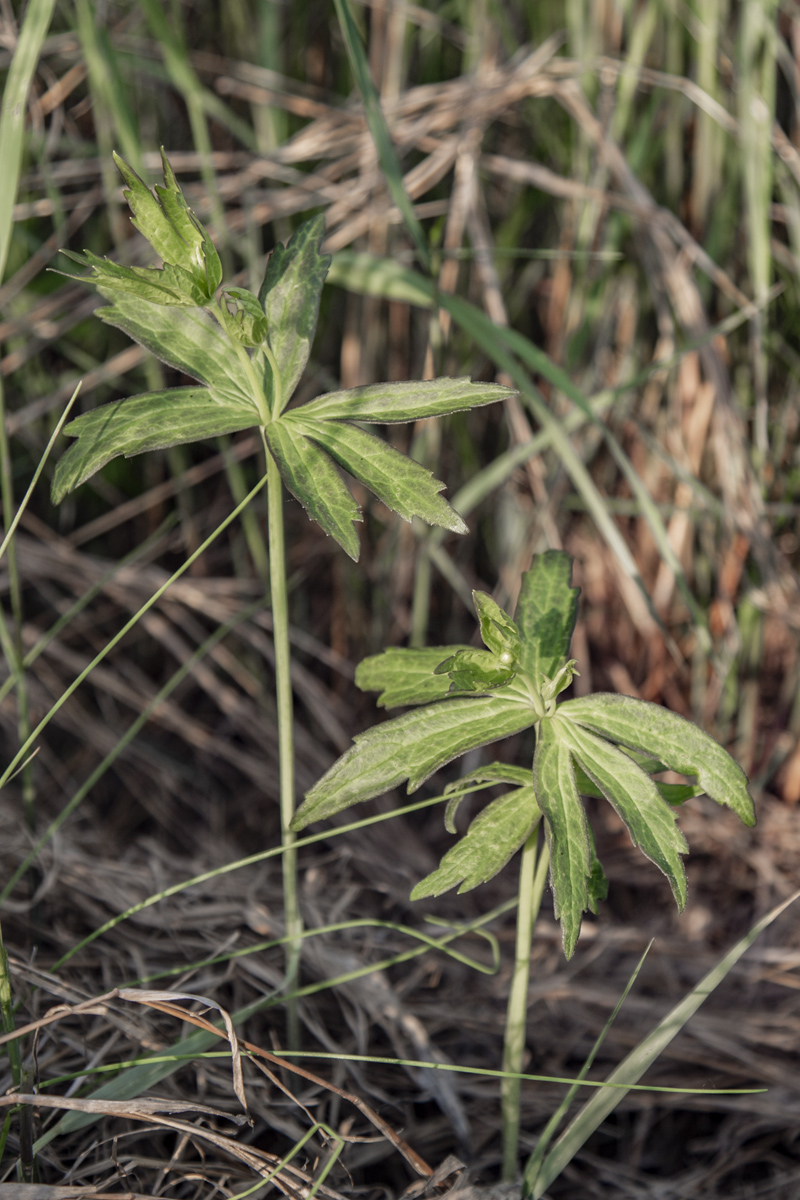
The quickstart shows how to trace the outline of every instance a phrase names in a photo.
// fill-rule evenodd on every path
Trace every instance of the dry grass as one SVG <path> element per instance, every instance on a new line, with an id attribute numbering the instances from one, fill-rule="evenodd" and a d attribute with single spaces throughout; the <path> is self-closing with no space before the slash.
<path id="1" fill-rule="evenodd" d="M 611 896 L 567 965 L 551 914 L 539 922 L 532 969 L 529 1072 L 574 1075 L 652 935 L 658 940 L 596 1066 L 601 1078 L 761 913 L 799 886 L 800 733 L 797 282 L 800 173 L 794 108 L 771 133 L 776 201 L 767 215 L 774 274 L 785 290 L 766 305 L 747 254 L 752 217 L 726 205 L 726 189 L 739 189 L 745 129 L 726 67 L 711 94 L 696 81 L 692 56 L 671 64 L 668 19 L 653 37 L 647 63 L 634 61 L 635 23 L 593 4 L 582 54 L 574 27 L 565 51 L 554 21 L 516 55 L 499 45 L 494 26 L 452 26 L 416 7 L 374 4 L 369 14 L 370 60 L 416 211 L 443 248 L 438 282 L 533 339 L 592 397 L 618 387 L 604 415 L 655 500 L 711 635 L 707 654 L 648 526 L 597 429 L 584 422 L 572 439 L 633 554 L 663 628 L 605 544 L 552 449 L 522 464 L 471 514 L 472 536 L 428 549 L 377 505 L 368 510 L 357 570 L 289 504 L 299 789 L 305 790 L 376 714 L 350 681 L 359 658 L 412 632 L 421 565 L 437 565 L 424 618 L 431 642 L 470 640 L 473 622 L 460 599 L 478 584 L 511 602 L 532 553 L 558 544 L 573 553 L 584 602 L 576 642 L 581 687 L 631 692 L 695 717 L 731 747 L 754 778 L 760 822 L 754 833 L 702 802 L 680 818 L 690 844 L 690 907 L 678 920 L 662 880 L 629 846 L 611 813 L 593 812 Z M 52 719 L 35 759 L 36 832 L 23 823 L 20 779 L 0 796 L 0 877 L 5 883 L 107 755 L 118 755 L 71 817 L 46 842 L 2 909 L 19 1022 L 34 1023 L 66 1004 L 22 1049 L 41 1087 L 35 1137 L 57 1121 L 46 1084 L 85 1109 L 88 1073 L 172 1048 L 186 1018 L 107 994 L 135 983 L 209 998 L 229 1012 L 257 1005 L 239 1034 L 270 1055 L 283 1039 L 281 946 L 282 922 L 278 859 L 219 874 L 140 911 L 54 968 L 109 918 L 173 886 L 279 843 L 271 627 L 257 567 L 263 512 L 256 507 L 250 530 L 234 530 L 174 586 Z M 436 951 L 375 972 L 369 969 L 419 943 L 380 922 L 424 928 L 408 892 L 448 843 L 437 809 L 308 847 L 301 861 L 306 926 L 374 922 L 307 940 L 301 1010 L 306 1044 L 337 1057 L 311 1066 L 323 1082 L 243 1056 L 249 1123 L 240 1124 L 229 1058 L 195 1058 L 153 1086 L 157 1107 L 138 1096 L 49 1142 L 38 1157 L 47 1195 L 233 1195 L 257 1184 L 316 1120 L 340 1131 L 347 1143 L 322 1192 L 396 1197 L 416 1178 L 403 1147 L 436 1168 L 456 1153 L 470 1173 L 447 1166 L 430 1193 L 487 1184 L 500 1163 L 497 1080 L 344 1061 L 355 1053 L 498 1068 L 513 917 L 493 921 L 502 967 L 490 976 Z M 225 212 L 214 233 L 247 283 L 263 269 L 263 254 L 309 207 L 325 208 L 330 250 L 353 248 L 412 264 L 410 243 L 392 206 L 359 104 L 348 95 L 329 15 L 308 7 L 302 71 L 287 40 L 284 71 L 246 61 L 246 42 L 189 28 L 188 59 L 206 93 L 259 131 L 260 145 L 243 146 L 220 120 L 210 121 L 211 159 L 196 148 L 179 92 L 163 78 L 161 49 L 133 12 L 109 6 L 110 43 L 150 130 L 143 166 L 154 172 L 160 140 L 201 219 Z M 765 936 L 659 1062 L 650 1082 L 677 1087 L 768 1087 L 765 1095 L 738 1097 L 631 1094 L 549 1193 L 555 1197 L 795 1197 L 798 1184 L 798 945 L 787 918 Z M 42 272 L 65 244 L 137 260 L 143 250 L 104 174 L 101 127 L 79 36 L 63 28 L 48 40 L 30 103 L 30 161 L 15 211 L 18 239 L 0 292 L 2 357 L 17 496 L 78 378 L 84 407 L 149 387 L 162 369 L 89 318 L 99 299 Z M 194 448 L 107 471 L 56 512 L 39 496 L 15 541 L 24 653 L 31 723 L 38 721 L 91 658 L 232 507 L 232 490 L 258 469 L 252 437 L 227 446 Z M 495 364 L 456 327 L 404 302 L 332 289 L 300 398 L 330 387 L 442 372 L 493 376 Z M 530 410 L 518 404 L 451 423 L 439 445 L 430 427 L 415 429 L 416 446 L 454 490 L 536 429 Z M 306 1196 L 333 1144 L 317 1134 L 272 1183 L 290 1197 Z M 472 921 L 513 894 L 504 876 L 465 898 L 443 897 L 431 912 Z M 716 181 L 719 224 L 698 183 L 697 150 L 711 126 L 727 147 Z M 562 1092 L 555 1084 L 522 1089 L 528 1148 Z M 161 700 L 158 694 L 221 624 L 236 624 Z M 19 709 L 9 686 L 0 713 L 8 752 L 18 747 Z M 553 413 L 566 422 L 573 408 L 554 385 L 538 380 Z M 20 1128 L 13 1123 L 3 1169 L 10 1198 Z M 485 963 L 490 947 L 472 933 L 457 945 Z M 74 618 L 42 647 L 41 638 L 76 603 Z M 365 1104 L 401 1136 L 401 1147 L 370 1120 Z M 119 751 L 131 723 L 152 709 L 140 734 Z M 426 39 L 437 39 L 439 79 L 432 80 Z M 0 588 L 11 610 L 14 581 L 4 563 Z M 667 155 L 677 126 L 683 177 Z M 763 347 L 770 362 L 766 390 L 757 381 Z M 10 12 L 2 8 L 4 45 L 13 45 Z"/>

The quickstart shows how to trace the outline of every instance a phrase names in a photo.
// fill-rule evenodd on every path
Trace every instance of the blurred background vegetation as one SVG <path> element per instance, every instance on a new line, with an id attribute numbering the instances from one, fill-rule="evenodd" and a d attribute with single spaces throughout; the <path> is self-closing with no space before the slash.
<path id="1" fill-rule="evenodd" d="M 269 250 L 313 211 L 325 211 L 333 268 L 299 402 L 338 387 L 451 373 L 515 383 L 516 401 L 385 435 L 435 471 L 471 528 L 463 539 L 402 524 L 365 493 L 361 562 L 355 565 L 287 499 L 300 789 L 306 790 L 376 712 L 351 683 L 355 662 L 385 645 L 470 641 L 475 629 L 469 593 L 480 586 L 510 609 L 533 552 L 562 547 L 572 554 L 583 603 L 573 651 L 582 671 L 575 688 L 636 694 L 694 718 L 731 749 L 751 778 L 762 822 L 755 843 L 700 805 L 695 816 L 696 903 L 680 927 L 669 913 L 668 887 L 607 828 L 605 861 L 613 889 L 582 960 L 588 996 L 599 994 L 586 955 L 616 946 L 598 973 L 627 969 L 617 935 L 634 920 L 637 931 L 694 939 L 697 963 L 798 880 L 795 806 L 800 799 L 800 12 L 787 0 L 453 0 L 416 5 L 390 0 L 352 5 L 406 183 L 430 251 L 425 265 L 393 200 L 367 127 L 333 6 L 325 0 L 60 1 L 46 23 L 25 111 L 23 157 L 0 296 L 4 429 L 0 460 L 6 528 L 78 380 L 80 410 L 182 379 L 93 315 L 101 299 L 62 275 L 61 246 L 143 264 L 144 243 L 131 226 L 111 154 L 115 148 L 149 183 L 157 180 L 163 145 L 191 205 L 211 230 L 231 277 L 257 291 Z M 276 843 L 278 822 L 270 611 L 260 602 L 268 570 L 262 497 L 62 705 L 38 740 L 36 757 L 1 795 L 3 930 L 22 987 L 37 987 L 28 958 L 48 968 L 110 916 L 177 880 Z M 112 463 L 55 510 L 46 487 L 66 439 L 60 438 L 0 568 L 4 670 L 0 719 L 8 760 L 93 656 L 232 508 L 262 472 L 258 439 L 245 435 Z M 280 927 L 278 875 L 259 871 L 218 880 L 195 906 L 159 907 L 158 923 L 123 926 L 64 967 L 72 999 L 202 958 L 229 935 L 243 944 Z M 447 842 L 438 817 L 419 816 L 355 848 L 338 842 L 307 861 L 305 903 L 311 924 L 363 912 L 419 923 L 407 891 Z M 624 1168 L 633 1177 L 685 1171 L 694 1195 L 743 1195 L 793 1169 L 788 1101 L 771 1027 L 756 1033 L 756 1065 L 777 1087 L 759 1150 L 722 1173 L 713 1166 L 736 1106 L 682 1117 L 709 1145 L 690 1153 L 682 1133 L 665 1137 L 652 1165 L 640 1142 Z M 485 1019 L 479 1036 L 449 965 L 450 1025 L 424 992 L 441 968 L 430 966 L 402 986 L 444 1051 L 457 1061 L 495 1059 L 499 1023 L 491 988 L 474 1003 Z M 409 1079 L 395 1102 L 433 1159 L 466 1138 L 447 1101 Z M 376 1016 L 362 998 L 304 1014 L 309 1031 L 363 1045 Z M 478 1086 L 467 1094 L 481 1164 L 495 1162 L 498 1118 Z M 277 987 L 280 956 L 259 975 L 204 975 L 206 992 Z M 14 63 L 25 6 L 0 1 L 0 71 Z M 773 1015 L 798 988 L 793 958 L 764 968 Z M 568 986 L 545 925 L 540 948 L 542 974 Z M 364 1186 L 398 1187 L 363 1155 L 350 1166 Z M 579 1036 L 589 1040 L 598 1015 L 575 994 Z M 306 968 L 328 978 L 345 969 L 330 949 Z M 568 1036 L 552 1058 L 565 1071 L 576 1048 Z M 632 1106 L 626 1129 L 657 1118 Z M 53 1041 L 53 1054 L 66 1060 L 78 1050 Z M 508 758 L 530 752 L 519 740 L 505 747 Z M 411 1035 L 383 1025 L 392 1046 Z M 532 1097 L 528 1129 L 542 1117 Z M 480 894 L 466 911 L 491 907 Z"/>

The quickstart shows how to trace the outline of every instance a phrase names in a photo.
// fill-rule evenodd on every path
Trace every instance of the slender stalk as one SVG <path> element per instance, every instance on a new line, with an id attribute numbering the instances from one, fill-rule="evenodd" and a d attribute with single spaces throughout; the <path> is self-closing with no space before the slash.
<path id="1" fill-rule="evenodd" d="M 296 836 L 289 830 L 295 807 L 294 753 L 293 738 L 293 703 L 290 670 L 289 627 L 284 535 L 282 483 L 277 466 L 265 443 L 267 473 L 269 566 L 275 659 L 280 779 L 281 838 L 285 852 L 282 857 L 284 913 L 286 933 L 289 938 L 286 949 L 287 1032 L 288 1047 L 295 1050 L 299 1045 L 299 1023 L 297 1001 L 290 995 L 298 987 L 301 950 L 302 920 L 298 904 Z"/>
<path id="2" fill-rule="evenodd" d="M 503 1071 L 519 1076 L 522 1070 L 526 1028 L 529 969 L 533 930 L 540 906 L 549 864 L 549 852 L 545 843 L 540 856 L 537 852 L 539 830 L 538 824 L 526 842 L 522 853 L 518 899 L 517 931 L 514 963 L 508 1004 L 504 1038 Z M 517 1078 L 504 1078 L 501 1087 L 503 1142 L 502 1177 L 504 1181 L 514 1181 L 517 1175 L 520 1120 L 520 1100 L 521 1080 Z"/>
<path id="3" fill-rule="evenodd" d="M 20 745 L 25 744 L 30 734 L 30 720 L 26 677 L 23 665 L 22 629 L 23 613 L 21 580 L 19 574 L 13 537 L 9 537 L 4 543 L 9 575 L 9 588 L 14 626 L 13 635 L 9 641 L 3 640 L 3 649 L 10 675 L 14 677 L 16 685 L 18 738 Z M 14 505 L 11 460 L 5 425 L 4 388 L 0 379 L 0 496 L 2 500 L 4 530 L 9 533 L 13 525 Z M 23 804 L 26 820 L 30 829 L 35 828 L 35 794 L 31 764 L 25 764 L 22 775 Z"/>

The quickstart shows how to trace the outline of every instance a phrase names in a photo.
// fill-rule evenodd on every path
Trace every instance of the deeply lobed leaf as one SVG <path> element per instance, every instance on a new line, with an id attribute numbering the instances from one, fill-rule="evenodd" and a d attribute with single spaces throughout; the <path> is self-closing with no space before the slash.
<path id="1" fill-rule="evenodd" d="M 517 789 L 493 801 L 472 821 L 466 835 L 444 855 L 438 868 L 415 886 L 411 894 L 412 900 L 439 895 L 460 883 L 459 894 L 470 890 L 494 877 L 526 841 L 541 818 L 533 787 L 529 785 Z"/>
<path id="2" fill-rule="evenodd" d="M 420 786 L 433 772 L 467 751 L 520 731 L 533 723 L 534 715 L 526 705 L 498 696 L 450 700 L 407 713 L 373 728 L 355 738 L 353 747 L 340 758 L 307 794 L 292 823 L 292 829 L 300 830 L 313 821 L 325 818 L 394 787 L 407 779 L 409 793 Z"/>
<path id="3" fill-rule="evenodd" d="M 129 457 L 143 452 L 244 430 L 254 425 L 256 413 L 247 406 L 218 393 L 214 389 L 187 387 L 145 394 L 102 406 L 71 421 L 63 431 L 77 440 L 58 461 L 52 484 L 52 500 L 55 505 L 109 461 L 120 454 Z"/>
<path id="4" fill-rule="evenodd" d="M 748 790 L 746 776 L 734 759 L 709 735 L 686 719 L 655 704 L 616 694 L 598 693 L 591 696 L 565 702 L 558 711 L 581 725 L 632 750 L 658 758 L 669 768 L 685 775 L 696 776 L 702 790 L 718 803 L 732 808 L 745 825 L 752 826 L 755 822 L 754 804 Z"/>

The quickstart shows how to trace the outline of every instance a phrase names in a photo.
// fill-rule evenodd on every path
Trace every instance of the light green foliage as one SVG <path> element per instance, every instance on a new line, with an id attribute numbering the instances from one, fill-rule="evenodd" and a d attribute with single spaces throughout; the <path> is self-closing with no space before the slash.
<path id="1" fill-rule="evenodd" d="M 522 639 L 522 668 L 534 681 L 541 675 L 551 678 L 568 654 L 577 615 L 579 588 L 571 588 L 571 560 L 569 556 L 558 551 L 548 551 L 537 560 L 537 568 L 524 573 L 515 616 Z"/>
<path id="2" fill-rule="evenodd" d="M 493 801 L 472 822 L 464 838 L 445 854 L 438 869 L 417 884 L 410 895 L 412 900 L 439 895 L 460 883 L 459 892 L 465 892 L 494 877 L 525 842 L 541 818 L 533 787 L 528 784 Z"/>
<path id="3" fill-rule="evenodd" d="M 689 722 L 655 705 L 622 696 L 601 694 L 557 705 L 556 698 L 574 678 L 575 662 L 567 658 L 576 617 L 578 590 L 570 585 L 571 561 L 567 554 L 552 551 L 537 557 L 524 577 L 514 622 L 485 593 L 473 593 L 485 650 L 461 647 L 418 650 L 391 649 L 362 663 L 355 680 L 362 689 L 381 691 L 381 704 L 429 704 L 359 735 L 353 746 L 308 793 L 292 824 L 295 830 L 408 780 L 409 792 L 442 765 L 464 752 L 533 725 L 537 740 L 532 769 L 498 763 L 476 770 L 451 785 L 445 823 L 453 833 L 457 808 L 466 793 L 493 781 L 515 784 L 517 789 L 490 803 L 432 873 L 413 890 L 413 898 L 436 895 L 458 884 L 463 892 L 493 877 L 525 842 L 543 814 L 550 853 L 551 884 L 567 957 L 574 952 L 585 910 L 596 912 L 607 886 L 580 794 L 606 797 L 624 821 L 633 842 L 667 877 L 679 908 L 686 903 L 686 880 L 681 856 L 689 851 L 671 808 L 704 791 L 719 802 L 729 804 L 748 825 L 753 822 L 753 805 L 742 770 L 714 740 Z M 698 778 L 699 783 L 663 784 L 651 776 L 668 768 Z M 447 678 L 453 690 L 443 700 L 441 686 Z"/>
<path id="4" fill-rule="evenodd" d="M 745 824 L 751 827 L 755 822 L 754 804 L 748 791 L 746 777 L 740 766 L 721 746 L 686 719 L 657 705 L 616 694 L 599 693 L 590 697 L 568 701 L 562 710 L 571 720 L 634 751 L 655 756 L 670 769 L 686 775 L 696 775 L 701 789 L 719 804 L 730 806 Z"/>
<path id="5" fill-rule="evenodd" d="M 381 693 L 376 702 L 378 706 L 390 708 L 431 702 L 445 697 L 450 689 L 450 678 L 437 676 L 434 672 L 444 653 L 470 649 L 464 646 L 449 646 L 405 650 L 392 647 L 380 654 L 366 658 L 357 666 L 355 680 L 362 691 L 376 691 Z"/>
<path id="6" fill-rule="evenodd" d="M 309 357 L 317 323 L 321 292 L 331 261 L 330 256 L 321 254 L 319 247 L 324 235 L 325 219 L 320 215 L 304 223 L 297 231 L 287 246 L 278 244 L 270 257 L 258 298 L 267 319 L 268 334 L 282 382 L 284 408 L 296 387 Z"/>
<path id="7" fill-rule="evenodd" d="M 152 192 L 127 164 L 115 155 L 136 226 L 162 261 L 161 267 L 126 267 L 89 253 L 67 255 L 90 269 L 87 277 L 111 303 L 99 313 L 168 364 L 197 379 L 203 387 L 181 388 L 134 397 L 87 413 L 68 424 L 64 432 L 77 439 L 57 465 L 52 492 L 55 504 L 117 455 L 131 455 L 260 426 L 286 486 L 327 533 L 357 560 L 360 547 L 354 526 L 361 512 L 334 464 L 342 466 L 406 521 L 417 517 L 452 532 L 465 533 L 465 523 L 440 495 L 443 486 L 429 472 L 352 422 L 412 422 L 423 416 L 443 415 L 507 397 L 510 389 L 462 379 L 375 385 L 326 395 L 300 408 L 284 412 L 308 360 L 316 328 L 321 291 L 331 259 L 319 249 L 324 235 L 324 217 L 313 217 L 272 253 L 258 297 L 240 286 L 221 289 L 222 267 L 210 236 L 190 210 L 162 152 L 165 184 Z"/>

